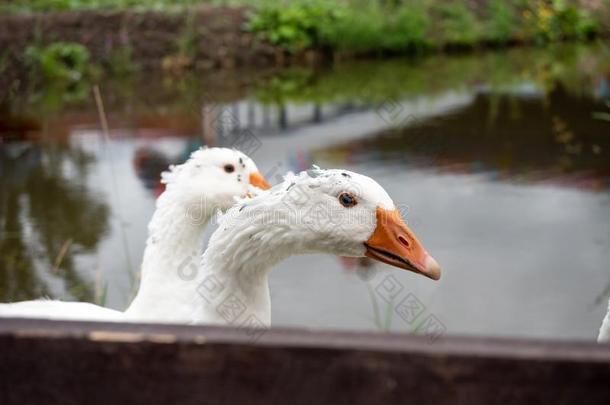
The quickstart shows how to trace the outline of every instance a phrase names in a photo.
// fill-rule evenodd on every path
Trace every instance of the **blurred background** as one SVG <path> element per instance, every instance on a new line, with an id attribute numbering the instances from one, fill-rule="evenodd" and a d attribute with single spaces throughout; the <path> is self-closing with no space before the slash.
<path id="1" fill-rule="evenodd" d="M 430 316 L 449 334 L 591 340 L 595 338 L 610 292 L 610 0 L 332 1 L 74 0 L 6 0 L 0 4 L 0 302 L 49 297 L 66 300 L 85 300 L 123 310 L 134 295 L 149 220 L 157 197 L 163 190 L 159 175 L 169 164 L 182 162 L 201 145 L 237 147 L 250 155 L 273 185 L 287 170 L 300 171 L 312 165 L 343 168 L 369 175 L 380 182 L 406 214 L 407 222 L 443 267 L 443 279 L 439 283 L 368 261 L 318 255 L 292 258 L 272 270 L 271 288 L 274 325 L 337 329 L 415 332 Z M 408 321 L 376 292 L 389 277 L 419 301 L 421 317 Z M 92 92 L 99 85 L 109 122 L 110 134 L 104 137 Z M 255 142 L 243 142 L 244 134 L 254 135 Z"/>

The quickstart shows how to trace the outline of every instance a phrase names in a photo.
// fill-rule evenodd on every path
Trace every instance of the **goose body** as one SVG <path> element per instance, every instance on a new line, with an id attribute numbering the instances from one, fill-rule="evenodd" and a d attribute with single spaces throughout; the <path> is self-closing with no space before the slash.
<path id="1" fill-rule="evenodd" d="M 272 266 L 294 254 L 323 253 L 352 257 L 368 257 L 436 280 L 440 278 L 440 266 L 427 252 L 404 222 L 391 199 L 381 186 L 368 177 L 342 170 L 321 170 L 317 168 L 297 175 L 289 175 L 283 183 L 249 200 L 243 200 L 228 211 L 221 219 L 218 228 L 213 234 L 199 266 L 192 267 L 187 276 L 173 276 L 148 268 L 143 271 L 139 296 L 127 311 L 109 320 L 130 321 L 152 320 L 145 312 L 158 313 L 156 321 L 218 324 L 255 327 L 269 326 L 271 322 L 271 304 L 268 279 Z M 149 282 L 153 285 L 166 282 L 167 293 L 175 295 L 171 303 L 172 313 L 165 314 L 166 305 L 156 304 L 165 297 L 154 296 L 146 286 Z M 145 257 L 144 262 L 160 260 L 164 257 L 155 253 Z M 155 233 L 151 228 L 151 237 L 148 242 L 154 245 L 152 237 Z M 181 248 L 178 243 L 168 250 Z"/>
<path id="2" fill-rule="evenodd" d="M 245 196 L 252 186 L 268 188 L 267 184 L 259 173 L 253 161 L 245 155 L 237 151 L 224 148 L 206 148 L 194 152 L 184 164 L 174 166 L 162 174 L 162 180 L 166 185 L 166 189 L 157 200 L 155 212 L 149 224 L 149 233 L 143 257 L 140 286 L 137 294 L 127 311 L 123 312 L 83 302 L 68 302 L 49 300 L 39 300 L 0 304 L 0 317 L 25 317 L 55 319 L 114 321 L 134 320 L 151 321 L 185 321 L 191 318 L 191 312 L 184 306 L 182 290 L 192 268 L 197 263 L 202 251 L 202 240 L 205 227 L 218 210 L 227 210 L 234 202 L 236 197 Z"/>
<path id="3" fill-rule="evenodd" d="M 603 321 L 599 331 L 598 340 L 599 343 L 610 342 L 610 300 L 609 300 L 607 313 Z"/>
<path id="4" fill-rule="evenodd" d="M 13 303 L 0 304 L 0 317 L 38 318 L 58 320 L 82 320 L 113 321 L 121 319 L 124 313 L 87 302 L 70 302 L 54 300 L 47 300 L 42 299 Z"/>
<path id="5" fill-rule="evenodd" d="M 193 323 L 208 323 L 265 327 L 271 324 L 271 304 L 268 281 L 270 270 L 276 264 L 292 255 L 312 253 L 326 253 L 335 255 L 370 258 L 435 279 L 440 277 L 440 266 L 426 251 L 402 219 L 390 197 L 380 185 L 368 177 L 343 170 L 322 170 L 316 169 L 287 177 L 285 181 L 251 200 L 236 204 L 222 217 L 218 228 L 212 236 L 202 258 L 201 264 L 189 290 L 185 291 L 192 305 Z"/>

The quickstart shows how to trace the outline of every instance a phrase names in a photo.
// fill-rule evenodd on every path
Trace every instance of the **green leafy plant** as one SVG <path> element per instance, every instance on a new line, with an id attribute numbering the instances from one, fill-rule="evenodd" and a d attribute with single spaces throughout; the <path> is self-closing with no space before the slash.
<path id="1" fill-rule="evenodd" d="M 320 45 L 320 33 L 321 27 L 334 24 L 341 11 L 337 9 L 337 5 L 319 0 L 300 0 L 292 2 L 266 2 L 261 5 L 252 16 L 247 26 L 250 31 L 257 32 L 263 38 L 289 52 L 296 52 Z"/>
<path id="2" fill-rule="evenodd" d="M 426 32 L 429 25 L 429 19 L 425 8 L 418 3 L 409 1 L 397 6 L 382 6 L 377 3 L 370 4 L 359 7 L 345 7 L 338 15 L 334 24 L 321 27 L 321 34 L 322 42 L 328 47 L 342 51 L 361 52 L 388 52 L 416 51 L 426 48 L 429 44 L 426 37 Z"/>
<path id="3" fill-rule="evenodd" d="M 595 34 L 598 30 L 597 25 L 589 16 L 587 13 L 578 9 L 573 5 L 568 5 L 561 1 L 554 1 L 554 13 L 551 22 L 551 31 L 554 38 L 571 39 L 585 39 Z"/>
<path id="4" fill-rule="evenodd" d="M 544 43 L 566 39 L 577 39 L 581 40 L 591 38 L 599 33 L 599 22 L 591 17 L 591 15 L 587 9 L 580 8 L 573 2 L 565 0 L 536 0 L 524 3 L 522 15 L 523 15 L 523 27 L 524 37 L 531 38 L 540 43 Z"/>
<path id="5" fill-rule="evenodd" d="M 451 3 L 441 3 L 436 6 L 435 10 L 438 15 L 440 27 L 440 40 L 441 44 L 463 47 L 470 47 L 474 45 L 479 37 L 481 31 L 479 23 L 470 9 L 463 2 L 455 2 Z"/>
<path id="6" fill-rule="evenodd" d="M 166 70 L 177 72 L 183 72 L 185 68 L 193 65 L 197 58 L 200 40 L 207 34 L 203 27 L 198 26 L 196 16 L 193 12 L 185 14 L 184 26 L 181 34 L 175 39 L 175 52 L 165 56 L 162 61 L 162 67 Z"/>
<path id="7" fill-rule="evenodd" d="M 127 76 L 134 73 L 140 69 L 140 65 L 135 60 L 133 56 L 133 48 L 127 44 L 114 49 L 111 53 L 106 67 L 111 75 L 118 76 Z"/>
<path id="8" fill-rule="evenodd" d="M 31 46 L 26 49 L 25 55 L 27 63 L 33 68 L 39 70 L 42 74 L 44 78 L 58 80 L 68 82 L 76 82 L 80 80 L 87 74 L 90 67 L 90 54 L 86 47 L 76 43 L 62 42 L 57 42 L 42 48 L 35 46 Z"/>
<path id="9" fill-rule="evenodd" d="M 91 76 L 96 72 L 95 66 L 91 63 L 89 51 L 81 45 L 76 43 L 58 42 L 45 46 L 36 41 L 37 45 L 27 47 L 22 57 L 28 76 L 27 86 L 30 97 L 29 103 L 40 106 L 43 111 L 55 111 L 60 109 L 67 103 L 80 102 L 88 96 Z"/>
<path id="10" fill-rule="evenodd" d="M 364 9 L 344 8 L 338 13 L 335 22 L 331 25 L 326 25 L 321 27 L 321 37 L 323 42 L 332 48 L 341 51 L 361 52 L 373 49 L 382 41 L 383 16 L 378 7 L 372 6 L 364 6 Z"/>
<path id="11" fill-rule="evenodd" d="M 176 42 L 177 51 L 178 55 L 191 59 L 195 59 L 198 49 L 198 42 L 205 34 L 205 30 L 197 25 L 197 22 L 195 18 L 195 14 L 187 13 L 185 19 L 185 25 L 182 33 L 178 38 Z"/>
<path id="12" fill-rule="evenodd" d="M 488 40 L 497 44 L 506 44 L 511 38 L 516 25 L 515 10 L 511 2 L 500 0 L 493 0 L 489 3 L 488 18 L 488 24 L 487 28 L 488 34 Z"/>
<path id="13" fill-rule="evenodd" d="M 430 45 L 426 37 L 430 24 L 430 19 L 426 9 L 419 2 L 408 2 L 398 9 L 395 14 L 391 13 L 386 35 L 385 36 L 384 47 L 391 50 L 420 50 L 426 48 Z"/>

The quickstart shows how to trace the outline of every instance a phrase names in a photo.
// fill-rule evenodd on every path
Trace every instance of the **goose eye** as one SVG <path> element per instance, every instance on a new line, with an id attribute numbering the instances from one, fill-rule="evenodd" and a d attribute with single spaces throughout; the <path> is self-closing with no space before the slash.
<path id="1" fill-rule="evenodd" d="M 357 202 L 354 196 L 349 193 L 344 192 L 339 195 L 339 201 L 343 206 L 348 208 L 354 206 L 358 203 Z"/>
<path id="2" fill-rule="evenodd" d="M 226 164 L 224 167 L 225 172 L 230 173 L 234 172 L 235 168 L 234 165 L 230 164 Z"/>

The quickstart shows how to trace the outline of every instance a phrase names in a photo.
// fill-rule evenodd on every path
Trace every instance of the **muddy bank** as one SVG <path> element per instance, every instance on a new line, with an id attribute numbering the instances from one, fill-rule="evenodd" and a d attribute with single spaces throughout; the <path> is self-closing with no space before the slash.
<path id="1" fill-rule="evenodd" d="M 128 48 L 136 62 L 147 67 L 159 67 L 170 58 L 182 56 L 192 58 L 202 67 L 220 67 L 224 68 L 251 64 L 264 65 L 275 61 L 277 52 L 276 48 L 257 40 L 254 34 L 245 32 L 243 28 L 247 17 L 247 8 L 203 7 L 186 12 L 175 13 L 159 12 L 108 11 L 93 11 L 4 16 L 0 16 L 0 49 L 8 50 L 16 58 L 28 44 L 44 45 L 58 41 L 76 42 L 88 47 L 94 62 L 111 62 L 117 51 Z"/>
<path id="2" fill-rule="evenodd" d="M 222 69 L 254 66 L 259 67 L 276 65 L 283 60 L 283 52 L 276 47 L 258 40 L 256 35 L 244 30 L 248 10 L 244 8 L 214 7 L 202 7 L 186 12 L 173 13 L 161 12 L 109 11 L 92 11 L 21 15 L 0 15 L 0 87 L 4 91 L 19 91 L 24 88 L 28 79 L 24 63 L 24 52 L 27 47 L 33 45 L 40 47 L 59 41 L 80 43 L 89 50 L 92 62 L 106 68 L 114 68 L 118 64 L 134 63 L 138 68 L 175 70 L 184 68 L 213 69 Z"/>

